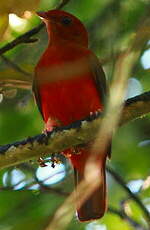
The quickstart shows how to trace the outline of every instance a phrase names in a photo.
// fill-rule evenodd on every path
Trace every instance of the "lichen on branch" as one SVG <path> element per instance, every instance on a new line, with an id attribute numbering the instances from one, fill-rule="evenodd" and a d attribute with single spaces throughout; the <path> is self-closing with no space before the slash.
<path id="1" fill-rule="evenodd" d="M 96 135 L 101 123 L 103 118 L 102 114 L 93 114 L 92 116 L 88 117 L 83 120 L 77 121 L 68 126 L 54 129 L 53 131 L 46 134 L 40 134 L 36 136 L 28 138 L 27 139 L 10 144 L 6 145 L 0 147 L 0 169 L 15 165 L 34 159 L 44 156 L 45 157 L 53 153 L 60 153 L 65 149 L 85 143 L 94 139 Z M 141 117 L 145 115 L 150 112 L 150 92 L 147 92 L 140 95 L 127 100 L 125 103 L 120 120 L 120 125 L 126 124 L 128 122 Z"/>

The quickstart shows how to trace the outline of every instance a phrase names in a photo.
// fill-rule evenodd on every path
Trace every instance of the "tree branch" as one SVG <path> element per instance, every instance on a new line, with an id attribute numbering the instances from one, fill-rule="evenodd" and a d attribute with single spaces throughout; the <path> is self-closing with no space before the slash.
<path id="1" fill-rule="evenodd" d="M 29 31 L 19 36 L 11 42 L 7 44 L 1 48 L 0 49 L 0 55 L 1 55 L 6 52 L 12 49 L 18 45 L 23 43 L 27 43 L 36 41 L 35 39 L 31 39 L 32 36 L 36 34 L 45 26 L 44 23 L 40 23 L 40 24 Z M 64 7 L 70 0 L 63 0 L 54 8 L 56 9 L 60 9 Z"/>
<path id="2" fill-rule="evenodd" d="M 1 55 L 6 52 L 12 49 L 18 45 L 22 43 L 27 43 L 31 42 L 31 39 L 30 38 L 34 35 L 38 33 L 44 26 L 44 23 L 42 23 L 40 24 L 29 31 L 19 36 L 11 42 L 7 43 L 6 45 L 1 48 L 0 49 L 0 55 Z"/>
<path id="3" fill-rule="evenodd" d="M 51 193 L 55 194 L 59 196 L 63 196 L 66 197 L 70 195 L 70 193 L 65 191 L 63 191 L 61 187 L 57 187 L 57 188 L 49 186 L 44 185 L 44 184 L 42 183 L 46 181 L 44 179 L 42 182 L 37 179 L 36 180 L 32 182 L 29 184 L 25 185 L 22 189 L 24 190 L 28 190 L 31 186 L 35 185 L 39 185 L 39 189 L 38 190 L 43 193 L 47 193 L 51 194 Z M 110 206 L 108 208 L 108 212 L 112 214 L 114 214 L 118 216 L 122 219 L 126 221 L 134 228 L 138 230 L 149 230 L 145 228 L 141 225 L 141 224 L 129 217 L 126 213 L 121 210 L 118 210 Z M 17 183 L 12 186 L 0 187 L 0 191 L 10 191 L 14 190 L 14 188 L 26 180 L 24 179 L 22 180 L 21 180 Z"/>
<path id="4" fill-rule="evenodd" d="M 42 134 L 20 141 L 11 144 L 5 145 L 0 147 L 0 169 L 19 164 L 23 162 L 53 153 L 60 153 L 65 149 L 85 143 L 94 139 L 101 123 L 102 119 L 102 114 L 95 114 L 89 117 L 88 117 L 83 120 L 75 122 L 69 126 L 56 128 L 53 131 L 46 134 Z M 127 100 L 125 104 L 120 122 L 120 126 L 121 125 L 145 115 L 150 112 L 150 92 L 148 92 Z"/>
<path id="5" fill-rule="evenodd" d="M 150 112 L 150 107 L 149 109 L 150 103 L 150 91 L 142 94 L 129 99 L 125 102 L 125 104 L 124 108 L 122 112 L 122 116 L 120 121 L 120 125 L 122 125 L 128 122 L 139 118 L 145 115 Z"/>
<path id="6" fill-rule="evenodd" d="M 135 194 L 131 192 L 131 191 L 127 186 L 125 182 L 121 176 L 117 174 L 114 170 L 109 167 L 107 167 L 107 170 L 111 176 L 115 179 L 117 183 L 121 185 L 122 188 L 126 191 L 130 198 L 131 197 L 141 209 L 143 212 L 150 226 L 150 214 L 148 210 L 146 208 L 144 204 L 143 204 L 141 200 L 138 196 L 138 195 Z"/>
<path id="7" fill-rule="evenodd" d="M 15 79 L 17 80 L 10 79 L 6 79 L 8 80 L 2 79 L 4 80 L 0 80 L 0 86 L 2 89 L 6 87 L 17 88 L 29 90 L 31 90 L 31 82 L 24 80 Z"/>
<path id="8" fill-rule="evenodd" d="M 9 59 L 3 55 L 0 55 L 1 58 L 5 63 L 16 71 L 26 76 L 27 80 L 28 79 L 32 77 L 32 74 L 27 72 L 24 70 L 19 67 L 21 66 L 19 66 L 15 63 L 13 62 Z"/>

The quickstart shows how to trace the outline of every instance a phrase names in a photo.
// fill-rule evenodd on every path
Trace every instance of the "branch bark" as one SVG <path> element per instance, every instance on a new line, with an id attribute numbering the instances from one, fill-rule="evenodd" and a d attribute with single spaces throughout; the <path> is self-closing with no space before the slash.
<path id="1" fill-rule="evenodd" d="M 42 134 L 32 137 L 27 138 L 27 139 L 10 144 L 6 145 L 0 147 L 0 169 L 6 168 L 10 166 L 16 165 L 24 162 L 44 156 L 45 157 L 50 154 L 55 153 L 60 153 L 65 149 L 85 143 L 94 139 L 101 123 L 102 119 L 102 114 L 95 114 L 91 116 L 79 121 L 75 122 L 68 126 L 64 127 L 60 127 L 53 130 L 53 131 L 46 134 Z M 120 125 L 121 125 L 145 115 L 150 112 L 150 91 L 127 100 L 124 107 L 120 121 Z"/>

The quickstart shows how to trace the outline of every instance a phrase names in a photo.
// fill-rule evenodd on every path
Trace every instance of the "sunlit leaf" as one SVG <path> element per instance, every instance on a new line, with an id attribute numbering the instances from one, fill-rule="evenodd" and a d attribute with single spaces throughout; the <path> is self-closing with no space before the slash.
<path id="1" fill-rule="evenodd" d="M 7 28 L 8 24 L 8 15 L 13 13 L 14 14 L 18 15 L 19 17 L 23 17 L 25 11 L 33 11 L 37 10 L 37 9 L 39 5 L 40 0 L 28 0 L 24 1 L 20 0 L 10 0 L 4 1 L 6 0 L 1 0 L 0 3 L 0 39 L 2 39 L 5 32 Z"/>

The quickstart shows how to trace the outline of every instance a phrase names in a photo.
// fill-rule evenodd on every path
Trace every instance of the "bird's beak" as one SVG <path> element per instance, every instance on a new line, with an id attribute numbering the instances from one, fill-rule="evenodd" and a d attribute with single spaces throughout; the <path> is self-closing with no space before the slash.
<path id="1" fill-rule="evenodd" d="M 48 17 L 47 12 L 41 11 L 36 12 L 37 15 L 43 19 L 48 19 Z"/>

